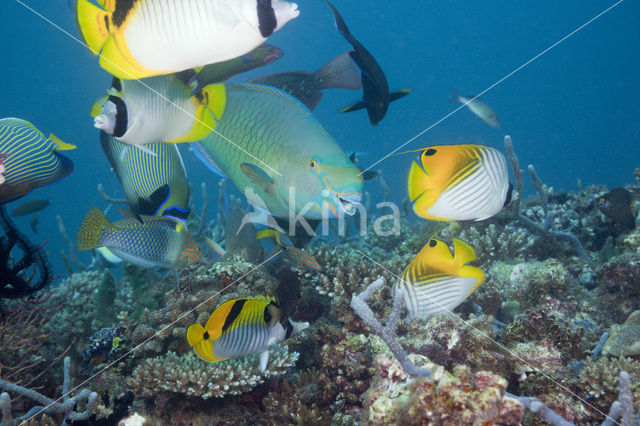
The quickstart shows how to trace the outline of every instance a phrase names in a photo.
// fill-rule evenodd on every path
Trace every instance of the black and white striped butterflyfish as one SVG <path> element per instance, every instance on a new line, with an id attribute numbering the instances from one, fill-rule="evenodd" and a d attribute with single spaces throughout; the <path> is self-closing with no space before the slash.
<path id="1" fill-rule="evenodd" d="M 148 144 L 160 142 L 193 142 L 203 139 L 215 128 L 224 111 L 226 101 L 224 88 L 219 85 L 210 85 L 203 88 L 198 93 L 191 95 L 191 90 L 183 80 L 176 75 L 150 77 L 143 81 L 114 79 L 108 95 L 97 100 L 92 107 L 91 114 L 94 118 L 94 126 L 112 136 L 119 142 L 140 147 Z"/>
<path id="2" fill-rule="evenodd" d="M 16 118 L 2 118 L 0 122 L 0 154 L 4 155 L 2 162 L 5 168 L 4 176 L 5 181 L 0 187 L 0 203 L 5 203 L 25 195 L 34 189 L 53 183 L 69 175 L 73 170 L 73 162 L 65 156 L 58 153 L 59 150 L 71 150 L 77 147 L 64 142 L 51 133 L 47 139 L 32 123 Z"/>
<path id="3" fill-rule="evenodd" d="M 420 150 L 420 164 L 414 161 L 410 168 L 407 181 L 409 198 L 417 215 L 429 220 L 484 220 L 500 212 L 512 199 L 513 187 L 510 183 L 506 161 L 502 153 L 489 146 L 468 144 L 470 145 L 447 145 L 430 147 Z"/>
<path id="4" fill-rule="evenodd" d="M 408 311 L 408 319 L 418 318 L 423 319 L 436 314 L 453 310 L 481 285 L 485 276 L 481 269 L 466 264 L 476 259 L 475 251 L 472 247 L 463 241 L 453 238 L 454 250 L 454 256 L 446 243 L 432 237 L 405 269 L 395 287 L 403 290 L 405 304 Z"/>
<path id="5" fill-rule="evenodd" d="M 208 320 L 204 327 L 199 323 L 191 325 L 187 330 L 187 341 L 201 359 L 211 363 L 227 359 L 256 353 L 260 353 L 260 367 L 263 372 L 267 366 L 270 347 L 283 341 L 308 327 L 308 323 L 296 322 L 286 318 L 281 318 L 281 313 L 278 301 L 268 295 L 230 300 L 217 307 Z"/>
<path id="6" fill-rule="evenodd" d="M 84 40 L 94 55 L 99 55 L 100 66 L 118 78 L 134 79 L 172 73 L 224 61 L 244 55 L 264 42 L 274 32 L 299 15 L 297 4 L 280 0 L 96 0 L 102 8 L 86 0 L 78 0 L 76 12 L 78 25 Z"/>
<path id="7" fill-rule="evenodd" d="M 185 220 L 189 213 L 189 202 L 190 192 L 184 164 L 178 148 L 175 144 L 160 143 L 150 144 L 145 147 L 153 154 L 140 150 L 121 143 L 105 133 L 100 132 L 100 142 L 106 155 L 123 188 L 128 203 L 135 214 L 150 216 L 170 216 L 180 220 Z"/>

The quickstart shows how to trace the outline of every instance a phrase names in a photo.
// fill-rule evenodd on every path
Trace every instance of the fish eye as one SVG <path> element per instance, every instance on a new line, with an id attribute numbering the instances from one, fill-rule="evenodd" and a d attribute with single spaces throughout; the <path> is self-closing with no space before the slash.
<path id="1" fill-rule="evenodd" d="M 433 156 L 437 151 L 436 149 L 430 148 L 424 152 L 425 157 L 426 156 Z"/>
<path id="2" fill-rule="evenodd" d="M 432 239 L 430 240 L 429 241 L 429 246 L 431 247 L 435 247 L 437 244 L 436 240 Z"/>
<path id="3" fill-rule="evenodd" d="M 310 163 L 310 165 L 311 169 L 316 170 L 317 170 L 318 166 L 318 164 L 315 160 L 311 160 Z"/>
<path id="4" fill-rule="evenodd" d="M 208 340 L 210 336 L 209 335 L 208 331 L 205 331 L 204 335 L 203 336 L 204 340 Z"/>

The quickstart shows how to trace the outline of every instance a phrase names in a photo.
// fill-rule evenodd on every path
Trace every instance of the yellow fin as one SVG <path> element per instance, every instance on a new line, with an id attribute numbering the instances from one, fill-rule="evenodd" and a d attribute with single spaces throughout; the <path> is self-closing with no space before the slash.
<path id="1" fill-rule="evenodd" d="M 204 335 L 206 331 L 201 324 L 197 323 L 190 326 L 187 330 L 187 339 L 189 344 L 200 358 L 207 362 L 215 362 L 228 358 L 219 358 L 213 354 L 213 347 L 211 339 L 204 339 Z"/>
<path id="2" fill-rule="evenodd" d="M 86 250 L 101 247 L 100 240 L 106 229 L 113 227 L 104 214 L 96 207 L 93 206 L 82 221 L 80 228 L 76 236 L 76 245 L 78 250 Z"/>
<path id="3" fill-rule="evenodd" d="M 207 321 L 205 325 L 205 329 L 209 332 L 211 340 L 214 340 L 220 337 L 222 333 L 222 329 L 228 316 L 230 311 L 234 304 L 238 299 L 233 299 L 222 304 L 216 308 Z"/>
<path id="4" fill-rule="evenodd" d="M 92 4 L 87 0 L 77 0 L 76 13 L 77 23 L 83 38 L 89 48 L 94 55 L 98 54 L 109 37 L 110 36 L 107 22 L 111 23 L 111 16 L 110 12 L 104 10 L 99 7 Z"/>
<path id="5" fill-rule="evenodd" d="M 102 106 L 106 103 L 109 98 L 109 94 L 105 96 L 101 97 L 97 100 L 96 100 L 92 106 L 90 113 L 91 117 L 97 117 L 102 111 Z"/>
<path id="6" fill-rule="evenodd" d="M 53 141 L 56 145 L 55 150 L 72 150 L 78 148 L 75 145 L 64 142 L 52 133 L 50 133 L 49 138 L 49 139 Z"/>
<path id="7" fill-rule="evenodd" d="M 192 347 L 199 343 L 203 338 L 205 330 L 199 322 L 188 327 L 187 332 L 187 340 L 190 347 Z"/>
<path id="8" fill-rule="evenodd" d="M 226 89 L 224 84 L 213 84 L 204 87 L 201 92 L 205 97 L 204 101 L 206 105 L 211 111 L 214 115 L 215 119 L 220 120 L 222 117 L 226 107 Z"/>
<path id="9" fill-rule="evenodd" d="M 116 42 L 115 38 L 112 36 L 106 40 L 100 53 L 100 65 L 104 70 L 121 79 L 139 79 L 159 74 L 159 72 L 155 72 L 151 70 L 145 69 L 127 52 L 129 59 L 121 50 Z M 122 43 L 125 43 L 124 38 Z"/>
<path id="10" fill-rule="evenodd" d="M 454 250 L 454 259 L 460 267 L 461 267 L 467 263 L 472 261 L 476 259 L 476 254 L 472 246 L 465 242 L 456 238 L 453 238 Z"/>
<path id="11" fill-rule="evenodd" d="M 280 236 L 278 232 L 272 229 L 268 229 L 266 230 L 262 230 L 257 232 L 256 235 L 256 239 L 269 238 L 274 238 L 276 241 L 278 245 L 282 245 L 280 241 Z"/>
<path id="12" fill-rule="evenodd" d="M 408 177 L 407 176 L 408 194 L 411 202 L 415 200 L 427 190 L 428 176 L 417 162 L 413 161 L 410 167 Z"/>
<path id="13" fill-rule="evenodd" d="M 206 106 L 200 105 L 201 113 L 196 112 L 195 117 L 200 120 L 195 120 L 192 129 L 181 137 L 167 141 L 170 143 L 188 143 L 200 141 L 209 135 L 213 129 L 215 129 L 217 123 L 213 114 Z"/>

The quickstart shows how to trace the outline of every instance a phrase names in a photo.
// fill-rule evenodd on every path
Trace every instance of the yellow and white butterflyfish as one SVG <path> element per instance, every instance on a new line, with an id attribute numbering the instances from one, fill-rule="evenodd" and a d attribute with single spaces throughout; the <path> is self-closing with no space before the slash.
<path id="1" fill-rule="evenodd" d="M 278 300 L 272 297 L 254 297 L 235 299 L 226 302 L 217 307 L 211 315 L 204 327 L 199 323 L 191 325 L 187 330 L 187 340 L 189 344 L 200 358 L 208 362 L 216 362 L 235 357 L 247 355 L 260 352 L 260 370 L 265 371 L 267 366 L 270 347 L 287 339 L 308 327 L 309 323 L 301 323 L 282 318 Z"/>
<path id="2" fill-rule="evenodd" d="M 97 0 L 101 8 L 87 0 L 78 0 L 76 10 L 77 21 L 82 37 L 94 55 L 99 55 L 101 67 L 116 77 L 128 79 L 135 79 L 177 72 L 227 60 L 244 55 L 260 45 L 274 32 L 299 15 L 297 4 L 280 0 Z"/>
<path id="3" fill-rule="evenodd" d="M 215 128 L 224 111 L 226 100 L 224 85 L 212 85 L 204 87 L 201 92 L 191 95 L 189 87 L 175 75 L 148 78 L 143 81 L 114 79 L 108 97 L 99 99 L 92 109 L 92 114 L 98 114 L 94 119 L 94 126 L 112 136 L 118 141 L 130 145 L 140 146 L 161 142 L 193 142 L 203 139 Z"/>
<path id="4" fill-rule="evenodd" d="M 436 314 L 453 310 L 481 285 L 485 276 L 481 269 L 466 264 L 476 259 L 475 250 L 466 243 L 453 237 L 454 249 L 454 255 L 452 255 L 446 243 L 432 237 L 410 264 L 406 267 L 395 287 L 402 289 L 409 319 L 419 318 L 424 319 Z"/>
<path id="5" fill-rule="evenodd" d="M 409 197 L 415 213 L 425 219 L 438 220 L 484 220 L 498 213 L 511 201 L 513 187 L 510 183 L 505 156 L 491 146 L 471 145 L 446 145 L 429 147 L 421 151 L 419 164 L 414 161 L 410 167 L 407 184 Z"/>

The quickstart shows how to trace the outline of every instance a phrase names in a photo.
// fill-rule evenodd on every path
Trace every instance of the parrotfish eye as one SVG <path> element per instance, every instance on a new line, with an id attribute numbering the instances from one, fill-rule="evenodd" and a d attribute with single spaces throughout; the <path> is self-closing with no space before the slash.
<path id="1" fill-rule="evenodd" d="M 424 152 L 425 157 L 426 156 L 433 156 L 437 151 L 436 149 L 430 148 Z"/>
<path id="2" fill-rule="evenodd" d="M 432 238 L 429 242 L 429 246 L 431 247 L 435 247 L 437 245 L 437 241 L 433 239 Z"/>
<path id="3" fill-rule="evenodd" d="M 317 170 L 318 168 L 318 164 L 315 160 L 311 160 L 310 163 L 310 168 L 314 170 Z"/>

